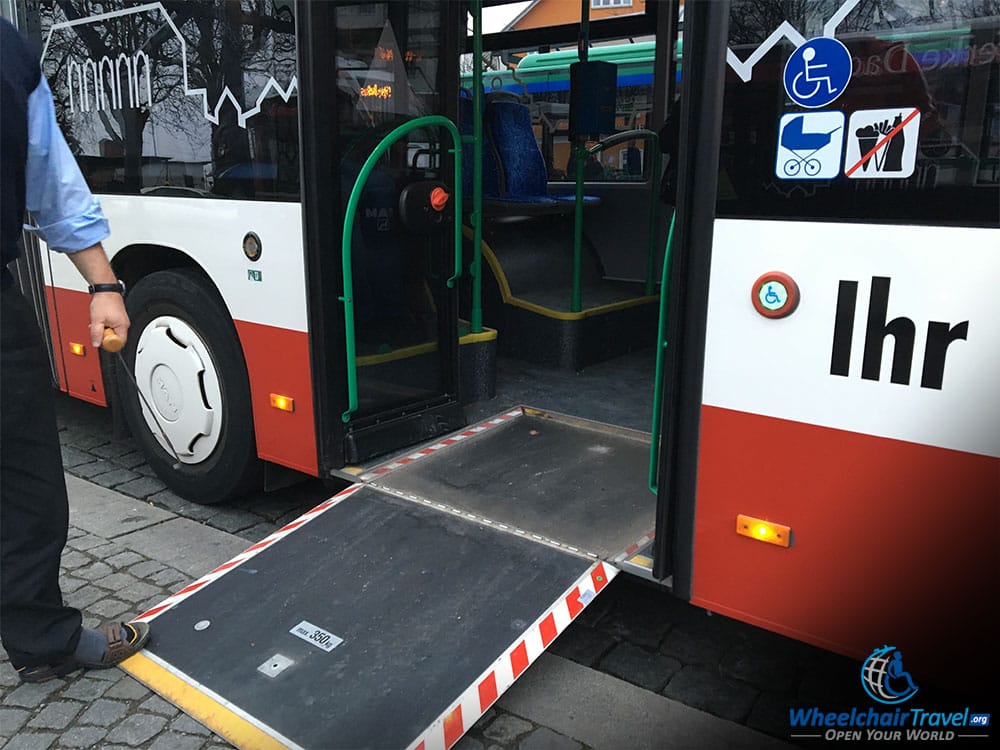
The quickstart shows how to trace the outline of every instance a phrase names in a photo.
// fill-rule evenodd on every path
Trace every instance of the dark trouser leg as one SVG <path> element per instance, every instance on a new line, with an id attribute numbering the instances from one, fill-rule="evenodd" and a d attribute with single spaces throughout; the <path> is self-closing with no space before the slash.
<path id="1" fill-rule="evenodd" d="M 0 638 L 14 665 L 21 667 L 45 664 L 74 651 L 80 636 L 81 615 L 78 610 L 63 605 L 58 579 L 61 553 L 66 541 L 68 526 L 68 504 L 62 465 L 48 358 L 30 306 L 15 288 L 3 289 L 0 313 L 0 524 Z"/>

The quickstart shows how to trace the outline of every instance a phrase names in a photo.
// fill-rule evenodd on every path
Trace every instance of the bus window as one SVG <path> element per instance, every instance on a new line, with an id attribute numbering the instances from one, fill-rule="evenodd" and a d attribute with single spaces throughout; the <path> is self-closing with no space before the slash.
<path id="1" fill-rule="evenodd" d="M 568 133 L 570 65 L 578 60 L 575 40 L 567 40 L 565 44 L 549 46 L 549 52 L 505 51 L 492 56 L 504 62 L 505 70 L 484 70 L 483 78 L 486 94 L 501 91 L 515 95 L 530 108 L 535 134 L 547 166 L 550 182 L 574 181 L 574 169 Z M 615 129 L 621 131 L 650 127 L 653 102 L 653 69 L 655 41 L 604 40 L 590 49 L 589 59 L 607 61 L 618 65 Z M 645 158 L 647 142 L 637 138 L 608 149 L 587 163 L 585 175 L 587 181 L 645 181 L 652 161 Z M 471 88 L 471 73 L 463 76 L 463 87 Z"/>
<path id="2" fill-rule="evenodd" d="M 967 2 L 952 2 L 929 6 L 895 2 L 891 13 L 876 3 L 859 3 L 837 27 L 837 36 L 852 56 L 852 73 L 845 91 L 824 110 L 844 113 L 845 156 L 892 133 L 904 114 L 919 109 L 919 127 L 905 130 L 917 140 L 909 175 L 881 179 L 874 176 L 889 152 L 876 152 L 871 164 L 841 164 L 837 175 L 821 179 L 796 179 L 775 163 L 780 156 L 779 121 L 804 110 L 794 105 L 784 92 L 782 72 L 794 46 L 786 40 L 772 47 L 754 67 L 746 83 L 729 70 L 723 126 L 718 214 L 722 217 L 762 216 L 992 226 L 1000 220 L 1000 87 L 1000 16 L 985 16 L 985 6 Z M 734 0 L 731 11 L 731 45 L 738 59 L 745 60 L 785 19 L 770 17 L 761 0 Z M 795 27 L 822 33 L 822 22 L 807 17 L 786 19 Z M 853 114 L 887 112 L 864 123 Z M 904 147 L 905 132 L 892 146 Z"/>
<path id="3" fill-rule="evenodd" d="M 99 35 L 94 33 L 91 24 L 67 25 L 69 19 L 89 15 L 89 4 L 76 0 L 70 3 L 43 3 L 42 32 L 46 47 L 44 69 L 52 89 L 61 126 L 94 192 L 169 196 L 251 198 L 270 200 L 298 200 L 299 189 L 297 93 L 295 83 L 296 50 L 291 4 L 267 0 L 253 3 L 249 13 L 239 4 L 223 2 L 179 3 L 168 19 L 162 5 L 138 7 L 103 18 Z M 63 6 L 77 6 L 69 14 Z"/>

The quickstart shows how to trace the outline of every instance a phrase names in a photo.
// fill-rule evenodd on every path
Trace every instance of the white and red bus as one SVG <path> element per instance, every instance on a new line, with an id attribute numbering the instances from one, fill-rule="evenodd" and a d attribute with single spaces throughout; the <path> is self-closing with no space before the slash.
<path id="1" fill-rule="evenodd" d="M 441 464 L 442 505 L 512 527 L 669 586 L 675 595 L 700 606 L 858 658 L 887 641 L 903 650 L 912 674 L 985 686 L 994 662 L 973 655 L 995 637 L 1000 514 L 1000 326 L 995 292 L 1000 272 L 1000 17 L 976 1 L 895 2 L 893 12 L 866 0 L 799 6 L 802 16 L 783 17 L 773 2 L 687 3 L 681 75 L 672 56 L 679 27 L 676 3 L 647 1 L 638 13 L 585 23 L 592 43 L 657 42 L 652 65 L 640 75 L 619 78 L 613 130 L 629 130 L 630 154 L 592 149 L 600 171 L 586 174 L 581 261 L 573 259 L 573 164 L 559 164 L 575 136 L 569 78 L 541 83 L 506 72 L 482 104 L 482 174 L 472 173 L 477 99 L 460 90 L 469 4 L 458 2 L 282 2 L 278 0 L 124 3 L 55 0 L 21 21 L 38 39 L 62 126 L 113 227 L 106 249 L 126 286 L 133 326 L 121 366 L 85 346 L 87 294 L 65 258 L 36 247 L 21 271 L 51 342 L 54 379 L 62 391 L 120 412 L 154 469 L 176 492 L 204 503 L 235 497 L 278 469 L 371 482 L 430 455 Z M 680 91 L 676 219 L 669 263 L 662 256 L 672 208 L 650 213 L 660 199 L 651 139 Z M 577 44 L 581 23 L 485 34 L 483 46 L 511 66 L 525 54 Z M 456 122 L 465 145 L 464 250 L 457 255 L 449 214 L 457 191 L 449 129 L 430 119 L 389 145 L 384 137 L 417 118 L 442 116 Z M 517 413 L 529 438 L 454 458 L 442 446 L 487 439 L 490 413 Z M 539 425 L 599 435 L 572 453 L 536 441 L 547 434 Z M 453 201 L 438 215 L 424 199 L 437 186 Z M 497 492 L 514 476 L 535 488 L 515 497 Z"/>

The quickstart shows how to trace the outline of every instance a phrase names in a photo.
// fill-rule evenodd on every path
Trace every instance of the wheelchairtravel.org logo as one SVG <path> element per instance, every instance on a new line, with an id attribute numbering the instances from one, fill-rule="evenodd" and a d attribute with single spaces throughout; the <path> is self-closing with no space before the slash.
<path id="1" fill-rule="evenodd" d="M 934 711 L 912 704 L 902 707 L 919 693 L 919 687 L 904 666 L 903 654 L 893 646 L 884 645 L 874 649 L 863 662 L 860 674 L 861 685 L 867 696 L 880 705 L 863 707 L 854 705 L 850 710 L 826 711 L 818 707 L 795 707 L 788 709 L 792 739 L 820 739 L 838 741 L 949 741 L 959 739 L 989 739 L 990 713 L 977 712 L 968 707 L 955 711 Z"/>

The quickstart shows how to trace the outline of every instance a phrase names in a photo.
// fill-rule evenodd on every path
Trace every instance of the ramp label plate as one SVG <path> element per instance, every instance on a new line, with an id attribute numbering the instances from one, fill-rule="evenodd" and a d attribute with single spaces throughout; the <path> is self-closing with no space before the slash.
<path id="1" fill-rule="evenodd" d="M 324 651 L 329 652 L 338 646 L 343 643 L 343 639 L 321 628 L 304 620 L 292 628 L 289 632 Z"/>

